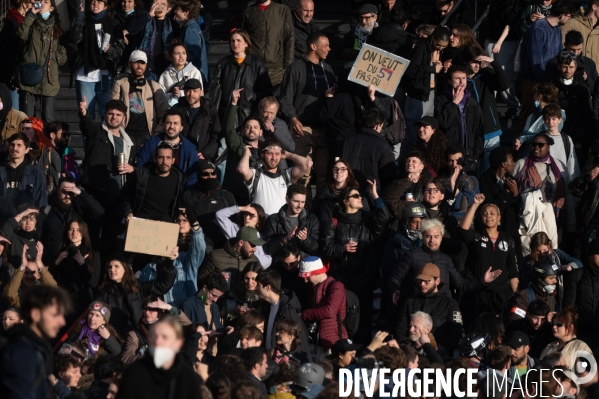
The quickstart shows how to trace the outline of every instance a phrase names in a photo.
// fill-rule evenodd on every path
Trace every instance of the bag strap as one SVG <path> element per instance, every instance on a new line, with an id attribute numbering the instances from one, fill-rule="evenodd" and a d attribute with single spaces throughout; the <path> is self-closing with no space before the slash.
<path id="1" fill-rule="evenodd" d="M 566 154 L 566 164 L 567 164 L 569 157 L 570 159 L 571 151 L 572 151 L 570 143 L 570 139 L 568 135 L 562 132 L 560 132 L 561 137 L 564 145 L 564 147 Z"/>
<path id="2" fill-rule="evenodd" d="M 262 173 L 262 168 L 260 167 L 255 169 L 254 178 L 252 186 L 252 195 L 251 193 L 252 201 L 253 201 L 255 197 L 257 188 L 258 186 L 258 182 Z"/>

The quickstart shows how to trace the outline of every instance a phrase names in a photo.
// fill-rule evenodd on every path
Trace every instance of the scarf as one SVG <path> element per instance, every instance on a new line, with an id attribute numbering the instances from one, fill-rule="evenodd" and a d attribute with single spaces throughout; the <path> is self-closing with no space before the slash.
<path id="1" fill-rule="evenodd" d="M 203 193 L 209 193 L 219 188 L 219 183 L 218 179 L 214 178 L 206 179 L 198 178 L 198 180 L 196 183 L 197 188 Z"/>
<path id="2" fill-rule="evenodd" d="M 93 19 L 97 21 L 101 20 L 107 13 L 107 8 L 99 13 L 93 13 L 91 14 Z"/>
<path id="3" fill-rule="evenodd" d="M 521 193 L 528 192 L 540 189 L 543 183 L 535 165 L 536 162 L 540 162 L 545 163 L 549 161 L 551 169 L 557 183 L 557 189 L 554 196 L 554 200 L 553 204 L 556 220 L 558 219 L 560 210 L 563 208 L 565 200 L 565 185 L 558 166 L 552 156 L 549 153 L 546 157 L 539 159 L 535 158 L 531 155 L 527 158 L 520 178 L 518 182 L 519 190 Z"/>
<path id="4" fill-rule="evenodd" d="M 156 20 L 153 18 L 147 22 L 144 32 L 144 35 L 141 42 L 139 49 L 145 52 L 149 61 L 156 56 L 152 53 L 155 47 L 155 43 L 157 38 L 157 27 Z M 172 32 L 172 28 L 169 17 L 165 17 L 163 25 L 162 38 L 163 43 L 169 43 L 168 38 Z M 167 48 L 169 46 L 164 45 L 163 48 Z"/>
<path id="5" fill-rule="evenodd" d="M 87 348 L 92 355 L 96 355 L 99 349 L 102 338 L 98 333 L 90 328 L 87 323 L 87 319 L 82 319 L 79 324 L 83 326 L 81 332 L 78 337 L 79 341 L 87 339 Z"/>
<path id="6" fill-rule="evenodd" d="M 103 34 L 113 35 L 114 25 L 114 21 L 107 13 L 105 9 L 104 11 L 98 14 L 90 13 L 86 14 L 86 19 L 84 29 L 84 34 L 82 42 L 83 45 L 81 50 L 80 50 L 83 63 L 84 74 L 86 75 L 91 72 L 97 70 L 107 69 L 107 63 L 106 59 L 103 55 L 103 51 L 98 44 L 96 28 L 95 27 L 96 24 L 101 24 L 102 40 L 103 42 Z"/>

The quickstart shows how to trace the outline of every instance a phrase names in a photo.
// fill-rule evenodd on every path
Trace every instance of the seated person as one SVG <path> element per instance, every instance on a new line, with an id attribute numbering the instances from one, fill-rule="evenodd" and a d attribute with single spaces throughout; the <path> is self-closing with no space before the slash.
<path id="1" fill-rule="evenodd" d="M 95 357 L 105 353 L 109 355 L 119 355 L 121 351 L 121 340 L 112 326 L 108 324 L 111 316 L 111 309 L 109 305 L 99 301 L 93 301 L 88 308 L 87 317 L 80 321 L 67 340 L 68 343 L 77 342 L 81 342 L 87 350 L 90 357 Z"/>

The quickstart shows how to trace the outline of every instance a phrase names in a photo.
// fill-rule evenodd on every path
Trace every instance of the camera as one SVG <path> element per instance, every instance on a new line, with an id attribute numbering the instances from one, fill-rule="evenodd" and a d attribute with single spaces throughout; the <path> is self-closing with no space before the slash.
<path id="1" fill-rule="evenodd" d="M 42 7 L 42 3 L 40 1 L 36 1 L 35 3 L 34 1 L 33 7 L 36 9 L 41 9 Z"/>

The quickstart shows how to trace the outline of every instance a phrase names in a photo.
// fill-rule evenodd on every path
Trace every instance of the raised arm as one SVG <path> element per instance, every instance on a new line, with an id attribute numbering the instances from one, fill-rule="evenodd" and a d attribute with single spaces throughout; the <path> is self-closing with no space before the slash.
<path id="1" fill-rule="evenodd" d="M 474 202 L 468 209 L 464 217 L 460 223 L 460 228 L 464 230 L 469 230 L 471 226 L 475 216 L 477 210 L 480 205 L 484 202 L 485 198 L 484 194 L 476 194 L 474 197 Z"/>
<path id="2" fill-rule="evenodd" d="M 297 182 L 301 178 L 309 173 L 313 163 L 309 158 L 300 156 L 286 151 L 283 151 L 281 159 L 287 159 L 293 162 L 295 166 L 292 168 L 291 179 L 293 183 Z"/>
<path id="3" fill-rule="evenodd" d="M 254 174 L 250 168 L 249 162 L 251 157 L 251 146 L 246 146 L 242 157 L 237 167 L 237 172 L 241 174 L 243 178 L 246 185 L 249 185 L 253 178 Z"/>

